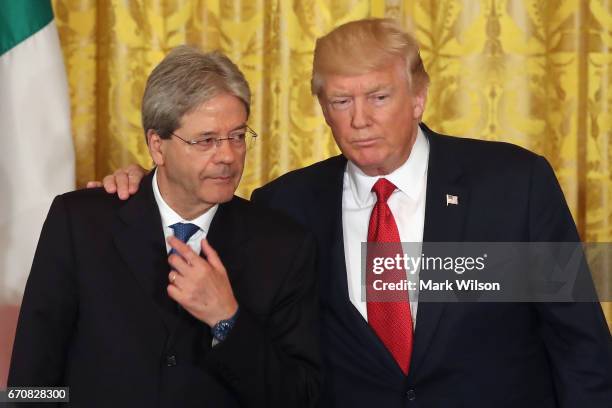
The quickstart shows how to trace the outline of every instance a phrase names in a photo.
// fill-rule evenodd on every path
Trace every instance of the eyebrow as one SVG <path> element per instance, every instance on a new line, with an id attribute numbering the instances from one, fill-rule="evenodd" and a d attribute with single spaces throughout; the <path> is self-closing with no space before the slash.
<path id="1" fill-rule="evenodd" d="M 333 92 L 327 97 L 331 98 L 346 97 L 352 96 L 350 94 L 350 93 L 342 91 L 337 91 L 339 92 Z"/>
<path id="2" fill-rule="evenodd" d="M 233 128 L 229 133 L 231 133 L 240 130 L 246 130 L 248 126 L 247 126 L 246 122 Z M 218 135 L 218 133 L 214 131 L 206 131 L 204 132 L 198 133 L 198 136 L 213 136 Z"/>
<path id="3" fill-rule="evenodd" d="M 392 86 L 388 84 L 377 84 L 366 90 L 365 94 L 368 95 L 378 92 L 383 91 L 390 91 L 392 88 Z M 340 90 L 336 91 L 332 91 L 328 97 L 329 98 L 348 97 L 352 96 L 351 94 L 343 90 Z"/>
<path id="4" fill-rule="evenodd" d="M 392 86 L 390 85 L 383 84 L 379 84 L 367 90 L 366 95 L 382 91 L 390 91 L 392 88 Z"/>

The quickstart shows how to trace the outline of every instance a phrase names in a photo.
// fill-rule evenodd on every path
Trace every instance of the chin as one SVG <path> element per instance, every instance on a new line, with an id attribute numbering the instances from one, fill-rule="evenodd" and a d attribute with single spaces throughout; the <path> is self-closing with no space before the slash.
<path id="1" fill-rule="evenodd" d="M 367 173 L 367 172 L 384 167 L 384 160 L 377 156 L 367 155 L 358 155 L 353 159 L 349 159 L 363 171 Z"/>
<path id="2" fill-rule="evenodd" d="M 225 186 L 213 185 L 202 185 L 198 193 L 198 196 L 201 201 L 209 203 L 224 203 L 230 201 L 233 197 L 235 190 L 233 184 Z"/>
<path id="3" fill-rule="evenodd" d="M 220 204 L 223 203 L 230 201 L 233 197 L 233 191 L 229 192 L 221 192 L 214 194 L 209 194 L 211 193 L 205 194 L 204 201 L 212 203 L 216 203 Z"/>

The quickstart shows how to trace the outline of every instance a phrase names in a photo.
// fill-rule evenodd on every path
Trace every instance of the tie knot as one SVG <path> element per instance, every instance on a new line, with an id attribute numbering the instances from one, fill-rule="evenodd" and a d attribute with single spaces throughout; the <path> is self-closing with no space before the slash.
<path id="1" fill-rule="evenodd" d="M 190 223 L 181 223 L 179 222 L 169 226 L 174 231 L 174 235 L 183 242 L 186 243 L 190 239 L 192 235 L 196 233 L 200 229 L 197 225 Z"/>
<path id="2" fill-rule="evenodd" d="M 390 196 L 396 188 L 396 186 L 385 178 L 380 178 L 374 185 L 371 190 L 376 194 L 378 202 L 386 202 Z"/>

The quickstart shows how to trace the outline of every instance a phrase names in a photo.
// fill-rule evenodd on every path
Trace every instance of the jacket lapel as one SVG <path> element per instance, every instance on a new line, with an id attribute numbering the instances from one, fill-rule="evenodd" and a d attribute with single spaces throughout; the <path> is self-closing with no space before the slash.
<path id="1" fill-rule="evenodd" d="M 322 289 L 327 289 L 327 293 L 323 299 L 336 305 L 344 304 L 349 301 L 344 250 L 342 218 L 342 201 L 343 179 L 346 160 L 343 156 L 336 156 L 330 163 L 331 168 L 327 174 L 331 176 L 323 180 L 316 180 L 317 186 L 312 202 L 310 218 L 312 219 L 311 225 L 319 243 L 319 259 L 323 261 L 320 270 L 324 270 L 325 275 L 321 277 L 323 283 Z"/>
<path id="2" fill-rule="evenodd" d="M 140 189 L 118 212 L 118 217 L 113 229 L 114 242 L 120 255 L 127 265 L 147 299 L 154 303 L 152 310 L 156 309 L 167 330 L 171 333 L 176 324 L 175 304 L 166 293 L 167 278 L 170 268 L 168 264 L 161 217 L 152 190 L 152 172 L 143 179 Z"/>
<path id="3" fill-rule="evenodd" d="M 210 229 L 207 235 L 207 239 L 212 247 L 216 250 L 225 268 L 233 288 L 236 288 L 244 269 L 244 253 L 249 237 L 251 236 L 242 206 L 239 198 L 234 196 L 232 200 L 226 203 L 220 204 L 211 224 Z"/>
<path id="4" fill-rule="evenodd" d="M 329 308 L 329 312 L 337 316 L 331 324 L 341 324 L 354 340 L 353 344 L 357 344 L 360 352 L 360 356 L 372 377 L 372 381 L 379 381 L 388 386 L 390 379 L 397 374 L 401 375 L 401 370 L 382 342 L 350 300 L 348 289 L 346 261 L 344 247 L 342 208 L 342 200 L 344 176 L 347 160 L 342 156 L 337 156 L 329 161 L 330 168 L 325 173 L 326 179 L 317 180 L 318 185 L 313 200 L 312 227 L 319 241 L 319 257 L 321 264 L 319 268 L 323 274 L 320 278 L 320 285 L 324 307 Z"/>
<path id="5" fill-rule="evenodd" d="M 425 255 L 427 255 L 427 243 L 438 242 L 461 242 L 464 238 L 464 229 L 469 201 L 469 190 L 466 185 L 462 169 L 453 155 L 452 150 L 447 147 L 443 136 L 437 135 L 424 125 L 421 126 L 429 141 L 430 149 L 428 167 L 423 247 Z M 446 304 L 439 302 L 427 302 L 426 298 L 420 298 L 417 315 L 413 351 L 410 369 L 410 376 L 414 374 L 426 356 L 427 350 L 435 333 Z M 457 197 L 457 203 L 454 205 L 452 196 Z"/>

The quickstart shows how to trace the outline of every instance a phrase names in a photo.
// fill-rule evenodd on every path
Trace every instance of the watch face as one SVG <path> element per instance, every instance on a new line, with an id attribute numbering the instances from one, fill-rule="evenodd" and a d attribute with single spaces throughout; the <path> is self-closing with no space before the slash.
<path id="1" fill-rule="evenodd" d="M 213 332 L 214 330 L 214 336 L 217 340 L 222 341 L 226 338 L 229 332 L 233 326 L 233 322 L 225 320 L 218 322 L 214 327 Z"/>
<path id="2" fill-rule="evenodd" d="M 225 340 L 229 333 L 232 329 L 238 316 L 239 311 L 235 311 L 237 312 L 230 318 L 226 320 L 222 320 L 215 324 L 211 330 L 213 335 L 216 340 L 221 341 Z"/>

